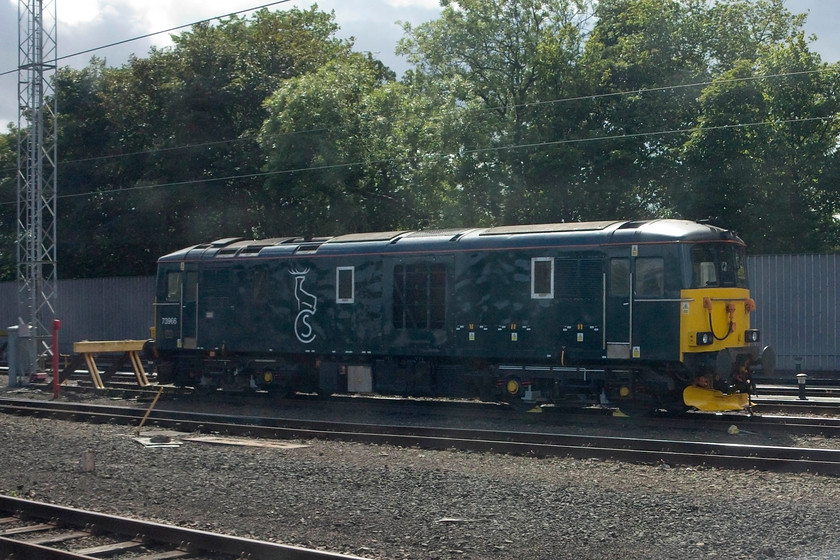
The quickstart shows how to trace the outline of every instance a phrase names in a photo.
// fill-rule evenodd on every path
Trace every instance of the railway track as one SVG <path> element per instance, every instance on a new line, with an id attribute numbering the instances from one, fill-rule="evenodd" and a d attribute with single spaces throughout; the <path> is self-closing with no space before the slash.
<path id="1" fill-rule="evenodd" d="M 246 558 L 253 560 L 361 560 L 359 557 L 284 545 L 165 525 L 5 496 L 0 496 L 0 559 L 55 560 L 110 558 L 118 559 L 122 557 L 138 560 L 161 560 L 174 558 L 220 560 Z"/>
<path id="2" fill-rule="evenodd" d="M 840 415 L 840 387 L 819 385 L 809 386 L 804 400 L 800 398 L 796 385 L 759 385 L 759 393 L 751 398 L 755 411 L 761 414 L 787 414 Z M 117 372 L 107 387 L 103 389 L 94 387 L 86 375 L 78 374 L 75 385 L 62 386 L 61 390 L 66 393 L 94 395 L 101 397 L 145 402 L 153 400 L 161 386 L 138 387 L 134 381 L 124 381 L 133 375 L 125 372 Z M 212 398 L 236 402 L 249 399 L 266 401 L 275 397 L 263 392 L 234 392 L 228 393 L 221 392 Z M 163 386 L 162 399 L 172 398 L 185 399 L 200 397 L 204 394 L 188 387 Z M 435 407 L 440 406 L 452 407 L 452 401 L 402 401 L 417 406 Z M 350 397 L 355 401 L 377 402 L 389 400 L 385 398 L 352 396 L 348 397 L 337 396 L 332 398 L 335 402 L 347 401 Z M 488 408 L 490 403 L 464 402 L 460 404 L 465 407 Z M 566 408 L 559 406 L 563 411 L 577 407 L 571 406 Z M 45 385 L 43 390 L 48 391 L 52 389 Z M 317 397 L 322 401 L 327 397 Z M 555 409 L 549 406 L 547 410 Z"/>
<path id="3" fill-rule="evenodd" d="M 804 413 L 818 415 L 840 415 L 840 387 L 834 378 L 812 378 L 808 384 L 805 393 L 806 399 L 802 399 L 796 379 L 784 378 L 762 378 L 757 387 L 759 393 L 752 398 L 756 411 L 762 413 L 787 414 L 793 415 Z M 69 393 L 95 394 L 99 396 L 144 402 L 153 400 L 159 388 L 157 384 L 138 388 L 133 372 L 118 369 L 109 372 L 108 385 L 104 388 L 96 388 L 92 383 L 88 371 L 81 369 L 75 371 L 72 377 L 75 385 L 62 385 L 61 391 Z M 200 393 L 189 387 L 164 386 L 163 398 L 189 398 Z M 233 400 L 247 398 L 271 398 L 267 393 L 250 392 L 246 395 L 234 392 L 224 398 Z M 0 373 L 7 369 L 0 363 Z M 46 383 L 43 390 L 52 390 Z"/>
<path id="4" fill-rule="evenodd" d="M 840 399 L 827 399 L 819 392 L 810 395 L 804 400 L 789 398 L 762 390 L 761 395 L 753 398 L 753 411 L 758 414 L 748 421 L 754 424 L 761 423 L 763 429 L 782 429 L 792 433 L 804 435 L 831 435 L 833 431 L 840 438 L 840 429 L 835 430 L 833 416 L 840 416 Z M 393 399 L 377 397 L 343 396 L 325 397 L 315 397 L 320 402 L 330 402 L 340 405 L 352 402 L 352 406 L 387 406 L 398 402 L 401 409 L 446 410 L 447 415 L 457 408 L 464 414 L 476 414 L 486 415 L 490 413 L 506 414 L 506 406 L 473 401 Z M 66 393 L 88 395 L 139 402 L 149 402 L 155 399 L 160 387 L 155 385 L 140 388 L 131 383 L 116 383 L 104 389 L 98 389 L 89 384 L 75 385 L 62 388 Z M 161 398 L 182 400 L 211 398 L 218 402 L 238 404 L 256 402 L 271 402 L 275 398 L 264 392 L 220 392 L 209 397 L 190 388 L 164 386 Z M 570 415 L 601 415 L 609 413 L 612 409 L 602 410 L 571 405 L 569 406 L 546 406 L 543 411 Z M 721 421 L 743 421 L 744 415 L 731 413 L 722 415 L 704 414 L 690 416 L 694 421 L 699 416 L 710 422 Z M 682 421 L 658 418 L 658 426 L 664 422 L 676 427 Z M 786 420 L 771 419 L 770 414 L 791 416 Z M 807 414 L 814 417 L 797 422 L 794 417 Z M 307 396 L 301 395 L 295 401 L 302 402 Z"/>
<path id="5" fill-rule="evenodd" d="M 147 422 L 159 427 L 189 432 L 208 432 L 251 437 L 282 439 L 333 439 L 360 443 L 536 456 L 560 456 L 607 459 L 641 463 L 677 465 L 700 465 L 731 468 L 815 473 L 836 476 L 840 475 L 840 450 L 652 439 L 530 432 L 509 432 L 468 429 L 398 426 L 258 417 L 235 417 L 189 412 L 156 411 L 149 415 Z M 41 416 L 80 421 L 139 425 L 145 412 L 135 408 L 70 403 L 0 399 L 0 412 Z M 765 418 L 741 415 L 736 417 L 715 416 L 711 422 L 739 422 L 754 429 L 760 428 L 794 430 L 798 433 L 840 434 L 840 422 L 835 419 Z"/>

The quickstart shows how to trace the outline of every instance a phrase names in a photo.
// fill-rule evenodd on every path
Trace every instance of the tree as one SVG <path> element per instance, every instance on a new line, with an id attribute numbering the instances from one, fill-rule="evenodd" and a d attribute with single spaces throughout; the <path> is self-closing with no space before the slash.
<path id="1" fill-rule="evenodd" d="M 230 236 L 249 236 L 262 227 L 266 217 L 259 213 L 263 179 L 259 176 L 263 158 L 257 143 L 257 134 L 267 114 L 261 103 L 286 79 L 312 71 L 350 49 L 352 43 L 332 37 L 337 29 L 333 15 L 312 9 L 275 12 L 262 9 L 249 18 L 231 17 L 215 25 L 201 24 L 175 37 L 172 49 L 153 49 L 147 58 L 133 58 L 121 68 L 107 68 L 98 60 L 82 71 L 64 69 L 60 72 L 59 103 L 59 156 L 72 163 L 62 181 L 62 193 L 79 193 L 72 199 L 60 199 L 61 224 L 74 224 L 61 238 L 58 250 L 62 278 L 106 274 L 145 274 L 154 271 L 157 256 L 182 246 Z M 71 156 L 82 151 L 88 156 Z"/>
<path id="2" fill-rule="evenodd" d="M 397 132 L 405 123 L 405 88 L 394 82 L 394 75 L 379 63 L 358 53 L 353 53 L 332 61 L 310 74 L 287 80 L 265 104 L 270 114 L 262 129 L 261 142 L 267 156 L 266 200 L 270 206 L 270 214 L 280 217 L 286 222 L 275 226 L 291 233 L 302 233 L 308 236 L 391 228 L 410 217 L 423 221 L 411 201 L 413 195 L 395 175 L 396 163 L 406 155 L 399 149 L 405 145 Z"/>
<path id="3" fill-rule="evenodd" d="M 198 25 L 174 38 L 174 45 L 112 69 L 96 58 L 82 70 L 60 69 L 55 76 L 59 111 L 59 274 L 63 277 L 152 273 L 157 256 L 183 246 L 231 236 L 324 235 L 356 231 L 669 216 L 710 219 L 741 232 L 755 251 L 808 251 L 838 248 L 838 231 L 837 67 L 823 64 L 801 32 L 804 16 L 791 14 L 781 0 L 444 0 L 440 19 L 411 28 L 398 48 L 415 66 L 400 80 L 372 56 L 352 52 L 352 42 L 336 39 L 334 16 L 312 9 L 269 12 Z M 0 215 L 14 232 L 13 177 L 0 175 L 11 199 Z M 0 242 L 0 275 L 14 253 L 12 233 Z M 14 137 L 0 137 L 0 160 L 17 157 Z"/>
<path id="4" fill-rule="evenodd" d="M 0 134 L 0 281 L 7 281 L 16 279 L 17 263 L 16 241 L 17 233 L 17 211 L 16 207 L 17 185 L 17 133 L 10 123 L 8 133 Z"/>
<path id="5" fill-rule="evenodd" d="M 502 1 L 469 0 L 456 3 L 445 1 L 440 19 L 416 27 L 405 26 L 406 36 L 398 50 L 417 66 L 417 75 L 452 97 L 454 109 L 444 115 L 453 134 L 449 137 L 445 150 L 451 152 L 457 184 L 452 196 L 464 218 L 477 224 L 508 223 L 538 218 L 559 219 L 564 197 L 558 194 L 567 185 L 566 176 L 574 173 L 574 157 L 564 158 L 569 148 L 557 142 L 558 137 L 575 128 L 580 116 L 576 110 L 567 113 L 553 112 L 542 100 L 577 96 L 581 82 L 578 65 L 587 19 L 591 12 L 587 3 L 567 0 L 508 0 Z M 570 168 L 547 172 L 546 161 L 561 163 L 565 160 L 572 163 Z"/>
<path id="6" fill-rule="evenodd" d="M 687 86 L 708 80 L 709 72 L 705 50 L 704 0 L 601 0 L 596 10 L 597 22 L 587 43 L 583 62 L 590 77 L 595 97 L 585 131 L 593 139 L 582 146 L 585 169 L 584 189 L 596 203 L 584 206 L 589 217 L 635 218 L 660 217 L 671 213 L 666 186 L 679 171 L 675 157 L 682 143 L 679 131 L 692 125 L 698 113 L 697 88 Z"/>
<path id="7" fill-rule="evenodd" d="M 761 23 L 761 27 L 776 30 L 771 33 L 746 33 L 747 37 L 761 37 L 770 42 L 763 44 L 749 43 L 740 54 L 756 58 L 741 58 L 704 90 L 700 99 L 701 109 L 698 126 L 684 146 L 685 183 L 674 182 L 673 197 L 678 211 L 689 217 L 706 217 L 741 232 L 753 252 L 813 252 L 833 249 L 838 235 L 837 211 L 838 189 L 836 182 L 825 180 L 835 158 L 839 129 L 835 117 L 840 107 L 837 67 L 823 64 L 818 55 L 810 51 L 799 26 L 801 18 L 792 17 L 775 2 L 759 2 L 760 7 L 778 9 L 777 18 Z M 743 3 L 733 2 L 735 6 L 743 8 Z"/>

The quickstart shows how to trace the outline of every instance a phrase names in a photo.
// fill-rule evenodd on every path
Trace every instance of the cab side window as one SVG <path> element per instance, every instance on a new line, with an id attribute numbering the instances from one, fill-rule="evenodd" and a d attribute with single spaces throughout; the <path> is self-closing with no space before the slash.
<path id="1" fill-rule="evenodd" d="M 630 273 L 630 266 L 629 259 L 625 258 L 614 258 L 610 260 L 609 295 L 617 297 L 628 297 L 630 289 L 629 283 Z"/>
<path id="2" fill-rule="evenodd" d="M 664 294 L 664 260 L 660 257 L 641 257 L 636 259 L 635 292 L 635 296 L 641 298 L 661 298 Z"/>
<path id="3" fill-rule="evenodd" d="M 181 280 L 181 273 L 178 271 L 175 271 L 167 273 L 166 284 L 167 291 L 166 292 L 166 301 L 171 302 L 180 302 L 182 285 Z"/>

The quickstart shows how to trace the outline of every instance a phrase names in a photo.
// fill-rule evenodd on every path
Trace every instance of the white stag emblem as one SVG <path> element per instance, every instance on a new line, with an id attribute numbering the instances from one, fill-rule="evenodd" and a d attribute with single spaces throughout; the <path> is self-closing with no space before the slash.
<path id="1" fill-rule="evenodd" d="M 295 319 L 294 326 L 295 335 L 301 343 L 308 344 L 314 341 L 316 337 L 314 330 L 309 321 L 311 317 L 315 314 L 317 307 L 317 297 L 314 295 L 304 290 L 303 286 L 306 276 L 310 269 L 306 268 L 304 271 L 290 270 L 290 274 L 293 275 L 295 282 L 294 294 L 298 305 L 298 312 Z"/>

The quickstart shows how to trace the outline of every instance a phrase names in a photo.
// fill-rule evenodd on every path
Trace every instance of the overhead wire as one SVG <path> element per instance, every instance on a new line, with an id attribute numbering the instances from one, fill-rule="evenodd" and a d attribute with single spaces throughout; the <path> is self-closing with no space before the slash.
<path id="1" fill-rule="evenodd" d="M 510 108 L 519 108 L 557 104 L 576 101 L 582 101 L 666 91 L 699 87 L 704 87 L 714 84 L 729 84 L 778 78 L 783 78 L 807 75 L 826 72 L 826 68 L 820 70 L 798 71 L 765 75 L 703 81 L 618 91 L 582 95 L 545 100 L 541 100 L 511 105 Z M 59 164 L 65 164 L 95 161 L 172 151 L 232 143 L 256 138 L 258 135 L 247 135 L 231 139 L 193 144 L 155 148 L 130 152 L 123 152 L 70 160 L 59 160 Z M 334 127 L 322 127 L 306 130 L 285 132 L 281 135 L 305 134 L 315 132 L 326 132 L 334 129 Z M 483 111 L 494 111 L 502 108 L 498 106 L 490 106 L 479 109 Z M 835 68 L 834 72 L 839 71 Z"/>
<path id="2" fill-rule="evenodd" d="M 700 131 L 709 131 L 799 123 L 838 120 L 837 115 L 815 117 L 780 119 L 747 123 L 738 123 L 710 126 L 698 126 L 679 129 L 618 134 L 507 145 L 476 148 L 462 150 L 459 154 L 470 154 L 508 151 L 520 149 L 606 141 L 692 133 Z M 222 177 L 205 177 L 200 179 L 124 187 L 61 195 L 56 198 L 72 198 L 107 194 L 115 192 L 124 192 L 205 184 L 262 177 L 267 177 L 374 164 L 404 161 L 409 158 L 388 158 L 382 159 L 366 160 L 300 168 L 230 175 Z M 147 151 L 79 159 L 70 162 L 79 162 L 184 149 L 190 147 L 200 147 L 256 138 L 255 135 L 236 139 L 195 144 L 187 146 L 163 148 Z M 328 131 L 331 127 L 301 131 L 291 131 L 285 134 Z M 675 86 L 650 88 L 652 92 L 682 86 Z M 620 94 L 640 93 L 647 90 L 629 90 Z M 573 99 L 581 100 L 590 99 L 592 96 L 581 96 Z M 455 154 L 447 153 L 438 157 L 449 158 Z M 553 100 L 559 102 L 573 98 Z M 779 77 L 785 75 L 779 74 L 770 77 Z M 532 104 L 543 104 L 547 102 L 537 102 Z M 7 202 L 0 205 L 11 204 Z M 799 72 L 791 74 L 803 74 Z"/>
<path id="3" fill-rule="evenodd" d="M 87 49 L 70 54 L 57 57 L 55 61 L 60 61 L 97 51 L 102 50 L 143 39 L 166 33 L 168 33 L 219 19 L 230 17 L 244 13 L 258 10 L 280 4 L 286 3 L 292 0 L 278 0 L 262 5 L 208 18 L 158 31 L 114 42 L 104 45 Z M 0 76 L 18 72 L 19 69 L 16 69 L 0 72 Z"/>
<path id="4" fill-rule="evenodd" d="M 676 84 L 611 92 L 596 93 L 541 101 L 536 101 L 512 105 L 511 108 L 518 108 L 570 102 L 584 100 L 592 100 L 605 98 L 707 86 L 716 83 L 733 83 L 820 73 L 826 70 L 820 70 L 800 71 L 760 76 L 754 76 Z M 61 56 L 56 60 L 62 60 L 154 36 L 175 31 L 196 25 L 289 2 L 291 0 L 276 0 L 265 4 L 212 17 L 154 32 Z M 74 160 L 58 160 L 64 164 L 108 159 L 198 147 L 214 144 L 221 144 L 241 141 L 249 137 L 239 137 L 234 139 L 220 140 L 208 143 L 173 146 L 133 152 L 112 154 Z M 491 106 L 480 109 L 489 111 L 498 110 L 499 106 Z M 0 76 L 18 71 L 16 69 L 0 73 Z M 332 129 L 328 127 L 310 131 L 326 131 Z M 302 131 L 292 131 L 285 134 L 292 134 L 303 133 Z"/>
<path id="5" fill-rule="evenodd" d="M 836 115 L 794 119 L 782 119 L 770 121 L 684 128 L 677 129 L 570 139 L 470 149 L 459 153 L 468 154 L 487 152 L 494 152 L 569 144 L 650 137 L 654 136 L 684 134 L 702 131 L 709 131 L 799 123 L 838 120 Z M 400 162 L 411 158 L 388 158 L 329 164 L 301 168 L 258 172 L 164 183 L 159 183 L 60 195 L 57 196 L 62 199 L 94 196 L 164 188 L 201 185 L 243 179 L 248 179 L 326 170 L 374 164 Z M 452 157 L 452 153 L 437 156 L 443 159 Z M 0 205 L 12 204 L 10 201 Z"/>

